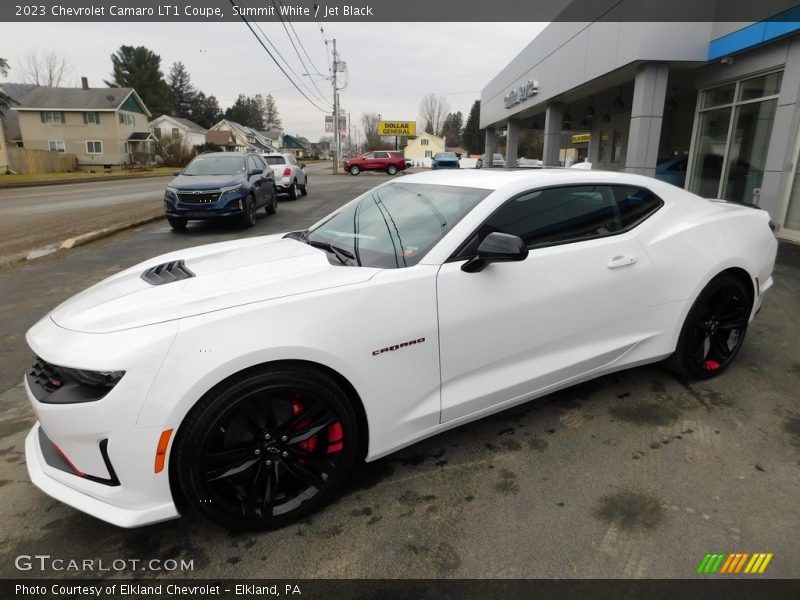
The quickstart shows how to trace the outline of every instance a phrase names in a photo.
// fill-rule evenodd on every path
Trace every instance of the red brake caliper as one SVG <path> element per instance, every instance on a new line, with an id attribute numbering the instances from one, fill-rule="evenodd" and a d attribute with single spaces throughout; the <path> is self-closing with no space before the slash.
<path id="1" fill-rule="evenodd" d="M 343 430 L 340 422 L 336 421 L 329 425 L 327 432 L 329 445 L 327 450 L 328 454 L 336 453 L 343 449 Z M 316 449 L 318 442 L 318 435 L 313 435 L 305 441 L 298 443 L 298 447 L 306 452 L 311 453 Z M 302 413 L 304 408 L 301 402 L 297 400 L 293 400 L 292 405 L 293 414 L 296 416 Z M 303 420 L 295 426 L 295 430 L 302 430 L 310 425 L 309 420 Z M 302 465 L 306 461 L 298 458 L 296 462 Z"/>
<path id="2" fill-rule="evenodd" d="M 705 368 L 710 371 L 714 371 L 720 368 L 720 364 L 716 361 L 712 359 L 707 359 L 704 363 Z"/>

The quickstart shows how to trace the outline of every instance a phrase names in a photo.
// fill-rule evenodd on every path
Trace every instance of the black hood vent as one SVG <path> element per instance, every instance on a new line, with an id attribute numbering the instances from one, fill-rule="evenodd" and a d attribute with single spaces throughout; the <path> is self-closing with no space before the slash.
<path id="1" fill-rule="evenodd" d="M 185 265 L 183 260 L 178 260 L 161 264 L 151 268 L 142 273 L 141 278 L 145 281 L 153 285 L 161 285 L 187 279 L 196 276 Z"/>

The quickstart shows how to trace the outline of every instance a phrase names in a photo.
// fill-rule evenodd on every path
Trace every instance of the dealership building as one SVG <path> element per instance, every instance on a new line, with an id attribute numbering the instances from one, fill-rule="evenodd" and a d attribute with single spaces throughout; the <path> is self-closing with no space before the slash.
<path id="1" fill-rule="evenodd" d="M 541 158 L 546 166 L 563 166 L 588 159 L 594 169 L 621 170 L 657 177 L 703 196 L 757 204 L 771 213 L 779 237 L 800 242 L 800 176 L 798 170 L 800 139 L 800 6 L 772 1 L 765 20 L 749 22 L 630 22 L 622 15 L 635 13 L 635 0 L 621 0 L 594 22 L 552 22 L 482 89 L 480 127 L 486 130 L 486 153 L 502 152 L 511 166 L 520 158 Z"/>

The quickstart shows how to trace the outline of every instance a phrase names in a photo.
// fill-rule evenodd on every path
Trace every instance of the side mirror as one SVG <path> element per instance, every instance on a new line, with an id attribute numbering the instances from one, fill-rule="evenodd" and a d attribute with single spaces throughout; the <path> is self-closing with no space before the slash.
<path id="1" fill-rule="evenodd" d="M 177 176 L 176 177 L 182 174 L 182 170 L 178 170 L 173 172 L 173 176 Z"/>
<path id="2" fill-rule="evenodd" d="M 462 271 L 470 273 L 481 271 L 492 262 L 502 262 L 521 261 L 528 257 L 529 251 L 527 246 L 522 239 L 516 236 L 493 231 L 480 244 L 477 251 L 477 256 L 470 259 L 460 267 Z"/>
<path id="3" fill-rule="evenodd" d="M 256 168 L 258 169 L 253 169 L 249 172 L 249 176 L 260 175 L 264 173 L 263 169 L 260 169 Z"/>

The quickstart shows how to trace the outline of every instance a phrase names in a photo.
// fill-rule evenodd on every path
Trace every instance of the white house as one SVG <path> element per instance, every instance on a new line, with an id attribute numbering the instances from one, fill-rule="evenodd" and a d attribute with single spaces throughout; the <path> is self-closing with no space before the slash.
<path id="1" fill-rule="evenodd" d="M 195 146 L 203 145 L 206 141 L 205 137 L 207 130 L 201 126 L 188 119 L 166 115 L 163 115 L 148 123 L 149 128 L 159 140 L 164 136 L 182 136 L 186 141 L 187 147 L 192 148 Z"/>

